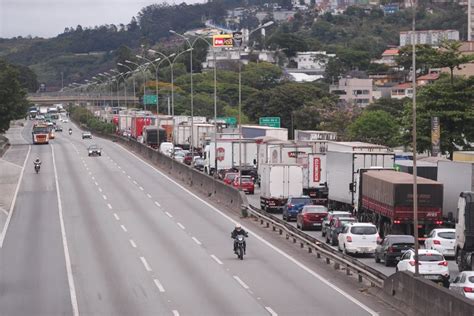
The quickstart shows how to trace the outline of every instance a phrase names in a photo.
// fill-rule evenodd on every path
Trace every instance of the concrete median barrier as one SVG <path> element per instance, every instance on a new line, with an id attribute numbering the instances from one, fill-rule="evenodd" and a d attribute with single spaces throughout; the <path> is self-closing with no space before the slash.
<path id="1" fill-rule="evenodd" d="M 406 311 L 408 315 L 444 316 L 449 315 L 474 315 L 474 302 L 434 283 L 421 277 L 414 277 L 413 274 L 406 272 L 397 272 L 387 278 L 384 282 L 384 292 L 395 300 L 402 310 Z"/>

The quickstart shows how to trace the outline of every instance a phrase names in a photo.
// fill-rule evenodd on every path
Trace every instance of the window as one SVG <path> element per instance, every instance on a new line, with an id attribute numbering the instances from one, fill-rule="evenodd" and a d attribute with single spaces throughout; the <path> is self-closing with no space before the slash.
<path id="1" fill-rule="evenodd" d="M 438 236 L 445 239 L 455 239 L 455 232 L 442 232 L 438 233 Z"/>
<path id="2" fill-rule="evenodd" d="M 355 226 L 351 228 L 351 233 L 355 235 L 372 235 L 377 233 L 377 231 L 375 227 L 371 226 Z"/>
<path id="3" fill-rule="evenodd" d="M 444 257 L 441 255 L 428 253 L 426 254 L 420 254 L 419 257 L 418 261 L 424 262 L 423 261 L 427 262 L 431 262 L 444 261 Z"/>
<path id="4" fill-rule="evenodd" d="M 466 274 L 462 274 L 460 279 L 460 283 L 464 283 L 466 280 Z"/>

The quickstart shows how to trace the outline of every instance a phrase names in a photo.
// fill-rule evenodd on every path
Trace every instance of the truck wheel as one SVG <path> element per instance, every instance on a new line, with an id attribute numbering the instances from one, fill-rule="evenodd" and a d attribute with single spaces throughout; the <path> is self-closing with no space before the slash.
<path id="1" fill-rule="evenodd" d="M 375 262 L 378 263 L 380 263 L 380 259 L 376 253 L 374 257 L 375 258 Z"/>

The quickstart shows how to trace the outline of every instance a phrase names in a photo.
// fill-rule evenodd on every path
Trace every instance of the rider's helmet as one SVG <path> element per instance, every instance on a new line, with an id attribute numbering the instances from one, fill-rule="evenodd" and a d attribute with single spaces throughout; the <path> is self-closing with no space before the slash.
<path id="1" fill-rule="evenodd" d="M 238 232 L 239 231 L 241 230 L 241 226 L 238 222 L 235 226 L 235 228 Z"/>
<path id="2" fill-rule="evenodd" d="M 35 160 L 36 163 L 39 163 L 40 161 L 39 157 L 38 156 Z"/>

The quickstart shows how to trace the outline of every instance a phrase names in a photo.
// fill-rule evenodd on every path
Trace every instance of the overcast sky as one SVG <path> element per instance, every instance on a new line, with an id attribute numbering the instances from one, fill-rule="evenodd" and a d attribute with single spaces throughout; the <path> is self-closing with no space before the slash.
<path id="1" fill-rule="evenodd" d="M 83 27 L 107 24 L 128 24 L 133 16 L 136 16 L 139 11 L 144 7 L 151 4 L 165 2 L 161 0 L 51 0 L 0 0 L 0 38 L 9 38 L 17 36 L 26 36 L 53 37 L 63 32 L 66 27 L 75 27 L 80 24 Z M 178 1 L 166 1 L 169 3 L 194 3 L 203 2 L 203 0 L 182 0 Z"/>

